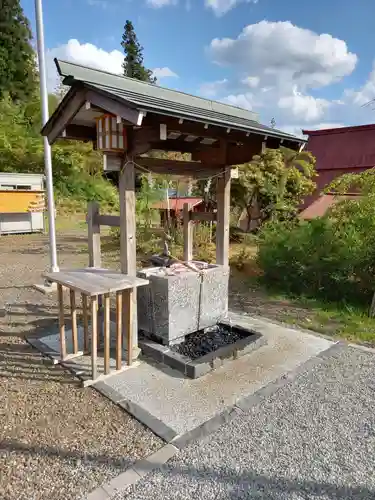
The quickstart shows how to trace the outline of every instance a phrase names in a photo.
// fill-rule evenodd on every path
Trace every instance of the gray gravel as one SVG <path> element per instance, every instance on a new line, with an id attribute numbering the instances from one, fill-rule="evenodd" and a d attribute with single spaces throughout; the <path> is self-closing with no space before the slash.
<path id="1" fill-rule="evenodd" d="M 118 407 L 92 389 L 82 389 L 74 377 L 58 367 L 45 364 L 41 355 L 24 341 L 26 334 L 45 333 L 51 324 L 55 324 L 57 316 L 56 296 L 45 296 L 31 288 L 31 284 L 41 281 L 41 272 L 48 268 L 48 238 L 38 235 L 0 237 L 0 500 L 72 500 L 81 498 L 90 491 L 124 471 L 134 462 L 156 451 L 162 444 L 161 440 Z M 84 231 L 58 235 L 60 265 L 73 267 L 87 265 L 86 238 Z"/>
<path id="2" fill-rule="evenodd" d="M 202 441 L 188 446 L 159 471 L 154 472 L 135 486 L 135 490 L 119 493 L 113 500 L 183 500 L 193 498 L 207 500 L 263 499 L 272 500 L 324 500 L 375 499 L 375 356 L 354 348 L 343 347 L 321 364 L 305 372 L 246 413 L 240 413 L 236 418 Z"/>

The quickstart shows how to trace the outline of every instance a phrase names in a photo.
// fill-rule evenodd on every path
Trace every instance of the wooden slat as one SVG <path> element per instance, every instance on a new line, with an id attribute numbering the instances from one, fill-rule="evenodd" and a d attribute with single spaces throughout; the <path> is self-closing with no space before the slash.
<path id="1" fill-rule="evenodd" d="M 216 263 L 220 265 L 229 266 L 229 234 L 230 212 L 230 192 L 231 178 L 230 169 L 226 168 L 223 173 L 223 175 L 218 178 L 217 185 L 217 215 L 216 238 Z"/>
<path id="2" fill-rule="evenodd" d="M 108 374 L 110 370 L 110 297 L 108 293 L 104 297 L 104 374 Z"/>
<path id="3" fill-rule="evenodd" d="M 95 202 L 90 202 L 88 205 L 88 215 L 87 219 L 88 225 L 88 240 L 89 262 L 89 267 L 101 267 L 101 254 L 100 235 L 99 212 L 100 210 L 99 203 Z"/>
<path id="4" fill-rule="evenodd" d="M 77 312 L 76 303 L 75 292 L 74 290 L 70 290 L 70 303 L 71 311 L 72 333 L 73 353 L 76 354 L 78 353 L 78 342 L 77 321 Z"/>
<path id="5" fill-rule="evenodd" d="M 127 362 L 128 366 L 131 366 L 133 362 L 133 315 L 134 317 L 133 310 L 133 290 L 130 289 L 123 292 L 123 297 L 125 321 L 126 342 L 127 354 Z"/>
<path id="6" fill-rule="evenodd" d="M 91 298 L 91 323 L 92 327 L 91 340 L 91 356 L 92 378 L 94 381 L 97 377 L 97 334 L 98 336 L 97 327 L 97 308 L 98 298 L 95 296 Z"/>
<path id="7" fill-rule="evenodd" d="M 190 220 L 195 221 L 208 221 L 206 222 L 216 221 L 217 218 L 216 213 L 210 212 L 190 212 Z"/>
<path id="8" fill-rule="evenodd" d="M 193 223 L 190 218 L 189 204 L 184 202 L 183 211 L 183 223 L 184 245 L 184 261 L 191 261 L 193 258 Z"/>
<path id="9" fill-rule="evenodd" d="M 86 354 L 89 350 L 89 335 L 88 314 L 88 308 L 87 295 L 83 294 L 81 295 L 82 299 L 83 320 L 84 336 L 84 345 L 83 349 Z"/>
<path id="10" fill-rule="evenodd" d="M 116 370 L 120 370 L 122 366 L 122 318 L 123 314 L 122 299 L 122 292 L 118 292 L 116 295 Z"/>
<path id="11" fill-rule="evenodd" d="M 115 227 L 119 227 L 120 225 L 120 216 L 112 215 L 101 215 L 98 217 L 98 221 L 99 225 L 104 226 Z"/>
<path id="12" fill-rule="evenodd" d="M 44 277 L 53 282 L 59 283 L 64 286 L 73 290 L 90 296 L 111 293 L 128 288 L 134 288 L 140 286 L 146 285 L 149 281 L 134 276 L 130 276 L 111 270 L 90 268 L 84 269 L 70 270 L 51 273 L 45 273 Z"/>
<path id="13" fill-rule="evenodd" d="M 60 356 L 62 360 L 66 357 L 67 353 L 66 352 L 65 326 L 64 310 L 64 306 L 63 289 L 62 285 L 58 284 L 57 286 L 58 294 L 59 319 L 59 323 L 60 345 Z"/>

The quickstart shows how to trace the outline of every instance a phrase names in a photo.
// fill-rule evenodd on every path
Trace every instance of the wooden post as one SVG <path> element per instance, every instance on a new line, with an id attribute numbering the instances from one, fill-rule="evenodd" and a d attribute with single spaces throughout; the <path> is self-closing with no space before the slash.
<path id="1" fill-rule="evenodd" d="M 135 182 L 134 165 L 131 161 L 124 165 L 120 174 L 119 186 L 120 208 L 120 252 L 121 272 L 130 276 L 136 276 L 136 225 L 135 202 Z M 123 309 L 124 313 L 123 320 L 123 328 L 125 328 L 129 321 L 132 339 L 132 344 L 136 350 L 138 346 L 137 309 L 136 297 L 137 293 L 135 288 L 133 292 L 125 295 L 132 300 L 130 305 L 127 300 L 123 300 Z M 128 321 L 128 312 L 130 309 L 131 315 Z M 131 355 L 136 355 L 139 353 L 135 352 Z"/>
<path id="2" fill-rule="evenodd" d="M 193 221 L 190 220 L 189 204 L 184 202 L 183 211 L 183 222 L 184 244 L 184 261 L 191 261 L 193 258 Z"/>
<path id="3" fill-rule="evenodd" d="M 87 297 L 85 294 L 81 294 L 82 300 L 83 319 L 84 337 L 84 343 L 83 350 L 86 354 L 89 350 L 89 336 L 88 315 L 88 308 Z"/>
<path id="4" fill-rule="evenodd" d="M 108 374 L 110 370 L 110 298 L 109 294 L 105 294 L 104 299 L 104 374 Z"/>
<path id="5" fill-rule="evenodd" d="M 97 319 L 97 305 L 98 299 L 95 295 L 91 299 L 91 322 L 92 326 L 91 343 L 91 356 L 92 374 L 92 378 L 94 381 L 97 377 Z"/>
<path id="6" fill-rule="evenodd" d="M 66 356 L 66 347 L 65 330 L 64 307 L 63 293 L 63 289 L 62 285 L 58 284 L 57 286 L 58 294 L 59 317 L 59 323 L 60 345 L 60 357 L 63 361 Z"/>
<path id="7" fill-rule="evenodd" d="M 101 267 L 101 257 L 100 234 L 100 225 L 98 221 L 100 211 L 99 202 L 90 202 L 88 205 L 88 240 L 89 262 L 89 267 Z"/>
<path id="8" fill-rule="evenodd" d="M 76 354 L 78 353 L 78 344 L 77 323 L 77 312 L 75 296 L 75 292 L 74 290 L 70 290 L 70 303 L 71 311 L 72 333 L 73 353 Z"/>
<path id="9" fill-rule="evenodd" d="M 120 370 L 122 366 L 122 317 L 123 313 L 122 300 L 122 293 L 118 292 L 116 295 L 116 370 Z"/>
<path id="10" fill-rule="evenodd" d="M 227 266 L 229 265 L 229 236 L 230 214 L 230 185 L 231 177 L 230 168 L 226 168 L 223 173 L 218 179 L 217 184 L 217 215 L 216 238 L 216 263 L 220 265 Z"/>
<path id="11" fill-rule="evenodd" d="M 128 366 L 131 366 L 133 362 L 133 357 L 134 335 L 132 334 L 133 304 L 133 296 L 134 292 L 133 289 L 128 289 L 123 292 L 123 301 L 125 305 L 124 311 L 125 321 L 126 342 L 127 352 L 127 362 Z"/>

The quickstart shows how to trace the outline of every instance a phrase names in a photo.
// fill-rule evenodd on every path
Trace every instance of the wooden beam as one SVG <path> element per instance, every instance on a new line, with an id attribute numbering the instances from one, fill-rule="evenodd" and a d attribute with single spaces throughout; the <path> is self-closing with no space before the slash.
<path id="1" fill-rule="evenodd" d="M 112 98 L 108 96 L 103 93 L 92 90 L 87 91 L 87 98 L 91 103 L 105 111 L 120 117 L 124 120 L 134 125 L 140 126 L 142 124 L 143 116 L 142 112 L 137 109 L 132 108 L 128 106 L 116 99 Z"/>
<path id="2" fill-rule="evenodd" d="M 90 202 L 88 205 L 88 215 L 87 219 L 88 225 L 88 241 L 89 263 L 89 267 L 101 267 L 101 255 L 100 234 L 99 211 L 99 202 Z"/>
<path id="3" fill-rule="evenodd" d="M 241 146 L 237 146 L 236 144 L 228 144 L 227 150 L 226 163 L 228 165 L 237 165 L 247 163 L 251 161 L 255 155 L 260 154 L 262 149 L 262 138 L 263 137 L 259 136 L 255 138 L 254 137 L 253 142 L 245 144 Z"/>
<path id="4" fill-rule="evenodd" d="M 87 91 L 81 88 L 73 90 L 67 94 L 68 99 L 62 101 L 62 105 L 57 110 L 56 114 L 54 114 L 48 126 L 43 131 L 43 135 L 46 135 L 50 144 L 53 144 L 56 139 L 60 136 L 62 132 L 73 119 L 86 101 Z"/>
<path id="5" fill-rule="evenodd" d="M 193 177 L 197 178 L 202 177 L 206 177 L 211 175 L 215 175 L 218 171 L 215 166 L 205 165 L 199 162 L 182 161 L 174 160 L 167 160 L 155 158 L 142 157 L 138 157 L 135 159 L 135 163 L 146 169 L 155 173 L 181 175 Z"/>
<path id="6" fill-rule="evenodd" d="M 92 127 L 74 124 L 66 125 L 66 128 L 62 132 L 59 138 L 73 140 L 92 141 L 96 141 L 96 128 Z"/>
<path id="7" fill-rule="evenodd" d="M 228 146 L 227 140 L 221 138 L 216 146 L 211 148 L 195 152 L 192 153 L 192 159 L 201 161 L 202 163 L 213 164 L 221 165 L 226 164 L 227 150 L 227 144 Z"/>
<path id="8" fill-rule="evenodd" d="M 220 265 L 227 266 L 229 265 L 229 236 L 230 214 L 230 192 L 231 176 L 230 169 L 226 168 L 224 171 L 222 176 L 218 177 L 217 184 L 217 214 L 216 237 L 216 263 Z"/>
<path id="9" fill-rule="evenodd" d="M 120 216 L 112 215 L 99 215 L 97 221 L 98 219 L 98 224 L 101 226 L 116 227 L 120 227 Z"/>
<path id="10" fill-rule="evenodd" d="M 212 222 L 216 221 L 217 218 L 217 214 L 212 212 L 190 212 L 190 220 L 195 221 L 201 221 Z"/>
<path id="11" fill-rule="evenodd" d="M 193 223 L 190 217 L 189 204 L 184 202 L 183 209 L 183 223 L 184 245 L 184 253 L 183 255 L 184 261 L 188 262 L 193 259 Z"/>

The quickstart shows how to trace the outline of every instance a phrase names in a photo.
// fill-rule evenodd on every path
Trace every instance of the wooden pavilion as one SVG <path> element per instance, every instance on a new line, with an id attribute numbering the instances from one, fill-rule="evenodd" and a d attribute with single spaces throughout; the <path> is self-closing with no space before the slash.
<path id="1" fill-rule="evenodd" d="M 216 246 L 216 260 L 219 265 L 228 267 L 231 166 L 248 162 L 265 147 L 277 148 L 281 145 L 297 150 L 304 141 L 294 136 L 259 123 L 257 115 L 253 112 L 236 107 L 160 87 L 121 76 L 67 62 L 55 60 L 58 71 L 70 89 L 43 129 L 42 134 L 47 137 L 50 144 L 62 138 L 93 142 L 97 149 L 103 151 L 106 170 L 119 170 L 121 272 L 130 277 L 136 277 L 135 196 L 135 169 L 157 173 L 178 175 L 197 178 L 213 178 L 217 181 Z M 164 160 L 143 156 L 152 150 L 174 151 L 191 154 L 191 161 Z M 129 307 L 133 306 L 133 328 L 135 342 L 137 337 L 136 306 L 136 293 L 129 293 Z M 191 255 L 188 241 L 186 257 Z M 210 214 L 203 214 L 206 220 L 210 220 Z M 189 231 L 188 226 L 184 234 L 188 239 Z"/>

